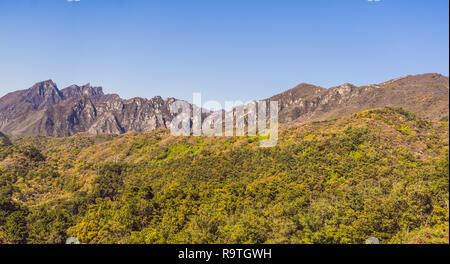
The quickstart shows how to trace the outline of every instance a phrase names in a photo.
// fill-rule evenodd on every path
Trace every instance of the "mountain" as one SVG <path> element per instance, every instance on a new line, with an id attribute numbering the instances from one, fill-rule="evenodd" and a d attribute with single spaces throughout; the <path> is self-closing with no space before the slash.
<path id="1" fill-rule="evenodd" d="M 260 137 L 176 137 L 165 128 L 172 119 L 167 107 L 176 99 L 144 98 L 122 99 L 117 95 L 104 94 L 100 87 L 74 85 L 61 90 L 51 81 L 41 82 L 26 90 L 14 92 L 0 99 L 0 243 L 64 243 L 68 237 L 76 237 L 81 243 L 216 244 L 360 244 L 370 237 L 376 237 L 384 244 L 397 243 L 449 243 L 449 133 L 448 110 L 449 79 L 435 73 L 400 78 L 376 85 L 358 86 L 347 84 L 327 89 L 304 83 L 266 100 L 279 101 L 281 126 L 276 147 L 260 148 Z"/>
<path id="2" fill-rule="evenodd" d="M 281 129 L 277 147 L 260 149 L 258 137 L 175 137 L 166 129 L 158 129 L 145 133 L 108 134 L 94 135 L 83 133 L 64 138 L 32 136 L 15 140 L 8 146 L 0 148 L 0 243 L 64 243 L 68 237 L 76 237 L 83 243 L 213 244 L 219 243 L 236 244 L 256 243 L 261 244 L 363 244 L 368 237 L 377 237 L 382 244 L 397 243 L 448 243 L 449 219 L 448 203 L 449 199 L 449 122 L 420 118 L 397 107 L 363 111 L 328 121 L 299 123 Z"/>
<path id="3" fill-rule="evenodd" d="M 59 91 L 56 85 L 53 81 L 49 80 L 43 82 L 37 83 L 30 88 L 26 90 L 18 91 L 8 94 L 0 99 L 0 111 L 4 112 L 9 111 L 25 111 L 41 109 L 61 102 L 64 100 L 64 96 L 61 91 Z"/>
<path id="4" fill-rule="evenodd" d="M 130 131 L 141 132 L 146 132 L 162 127 L 167 128 L 173 118 L 169 110 L 169 105 L 177 99 L 172 98 L 164 99 L 158 96 L 151 99 L 137 98 L 126 100 L 114 94 L 104 94 L 101 87 L 93 87 L 89 84 L 82 86 L 73 85 L 63 89 L 59 90 L 53 81 L 49 80 L 35 84 L 29 89 L 10 93 L 0 99 L 0 131 L 12 138 L 34 135 L 62 137 L 70 136 L 80 132 L 88 132 L 94 134 L 107 133 L 122 134 Z M 345 84 L 327 89 L 309 84 L 303 83 L 285 92 L 266 99 L 268 101 L 279 101 L 279 119 L 281 123 L 317 121 L 340 117 L 363 110 L 388 106 L 401 107 L 418 115 L 432 119 L 438 119 L 448 115 L 449 109 L 449 78 L 438 74 L 424 74 L 420 75 L 407 76 L 379 84 L 360 86 Z"/>
<path id="5" fill-rule="evenodd" d="M 302 84 L 290 90 L 272 97 L 266 100 L 274 100 L 279 102 L 279 119 L 281 123 L 292 122 L 318 121 L 341 117 L 348 114 L 353 113 L 372 108 L 380 108 L 388 106 L 397 107 L 401 107 L 405 109 L 421 116 L 433 119 L 438 119 L 448 115 L 449 109 L 449 78 L 438 74 L 425 74 L 414 76 L 410 75 L 379 84 L 369 85 L 359 87 L 348 83 L 327 89 L 308 84 Z"/>
<path id="6" fill-rule="evenodd" d="M 89 84 L 82 86 L 72 85 L 60 91 L 52 80 L 38 83 L 26 90 L 18 91 L 8 94 L 0 99 L 0 130 L 9 136 L 15 138 L 30 135 L 36 135 L 62 137 L 73 135 L 80 132 L 89 132 L 94 134 L 103 133 L 123 133 L 128 131 L 145 132 L 161 127 L 167 127 L 167 123 L 173 118 L 169 110 L 169 106 L 175 99 L 171 98 L 163 100 L 160 96 L 151 99 L 137 98 L 125 100 L 114 94 L 104 94 L 101 87 L 93 87 Z"/>

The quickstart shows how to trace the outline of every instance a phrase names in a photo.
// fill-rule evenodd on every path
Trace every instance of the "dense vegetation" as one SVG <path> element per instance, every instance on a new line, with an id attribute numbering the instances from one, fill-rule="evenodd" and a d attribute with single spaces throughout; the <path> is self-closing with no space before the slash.
<path id="1" fill-rule="evenodd" d="M 379 110 L 369 110 L 340 119 L 281 128 L 279 145 L 272 148 L 259 148 L 259 139 L 246 137 L 234 138 L 173 137 L 164 129 L 145 134 L 105 135 L 93 136 L 82 134 L 67 138 L 27 137 L 12 142 L 0 135 L 0 243 L 63 243 L 68 236 L 75 236 L 83 243 L 362 243 L 369 237 L 376 236 L 384 243 L 449 243 L 449 148 L 448 119 L 437 122 L 419 118 L 401 109 L 386 108 Z"/>

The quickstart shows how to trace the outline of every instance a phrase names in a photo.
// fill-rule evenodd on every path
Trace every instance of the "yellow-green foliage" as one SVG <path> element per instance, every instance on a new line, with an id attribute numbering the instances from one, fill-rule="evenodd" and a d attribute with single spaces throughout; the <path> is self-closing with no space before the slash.
<path id="1" fill-rule="evenodd" d="M 27 137 L 0 147 L 0 242 L 25 243 L 61 243 L 69 236 L 75 236 L 83 243 L 363 243 L 369 237 L 376 236 L 384 243 L 448 243 L 449 160 L 448 139 L 448 121 L 433 122 L 419 118 L 401 109 L 387 108 L 362 112 L 340 119 L 285 127 L 281 130 L 278 146 L 271 148 L 259 148 L 259 138 L 235 137 L 175 137 L 163 129 L 143 134 L 129 133 L 122 136 L 81 134 L 68 138 Z"/>

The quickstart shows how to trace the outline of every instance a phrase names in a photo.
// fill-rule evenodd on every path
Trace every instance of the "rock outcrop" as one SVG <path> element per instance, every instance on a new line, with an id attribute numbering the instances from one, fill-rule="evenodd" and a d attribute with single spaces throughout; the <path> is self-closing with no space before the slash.
<path id="1" fill-rule="evenodd" d="M 12 139 L 30 135 L 61 137 L 70 136 L 80 132 L 88 132 L 93 134 L 108 133 L 122 134 L 129 131 L 146 132 L 161 127 L 168 127 L 174 116 L 170 112 L 170 106 L 176 99 L 172 98 L 164 99 L 158 96 L 151 99 L 137 98 L 125 100 L 114 94 L 104 94 L 101 87 L 94 87 L 89 84 L 82 86 L 73 85 L 63 89 L 59 90 L 53 81 L 49 80 L 34 85 L 29 89 L 10 93 L 0 99 L 0 131 Z M 369 85 L 359 87 L 351 84 L 345 84 L 327 89 L 309 84 L 303 83 L 285 92 L 266 99 L 268 101 L 278 101 L 279 107 L 279 119 L 281 123 L 314 121 L 340 117 L 352 113 L 372 108 L 380 108 L 388 106 L 401 107 L 420 116 L 436 119 L 449 115 L 449 78 L 438 74 L 424 74 L 404 77 L 379 84 Z"/>

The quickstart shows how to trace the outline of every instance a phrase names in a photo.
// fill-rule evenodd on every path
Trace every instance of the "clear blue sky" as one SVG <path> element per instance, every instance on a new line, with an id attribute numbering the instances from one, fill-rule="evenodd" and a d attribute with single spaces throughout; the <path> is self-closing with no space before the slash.
<path id="1" fill-rule="evenodd" d="M 349 82 L 359 85 L 381 82 L 408 74 L 436 72 L 449 76 L 449 0 L 382 0 L 376 3 L 365 0 L 176 0 L 82 0 L 78 2 L 63 0 L 0 0 L 0 96 L 17 89 L 24 89 L 39 81 L 53 79 L 61 89 L 72 84 L 90 83 L 103 86 L 106 92 L 119 94 L 125 98 L 135 97 L 171 96 L 191 101 L 192 92 L 202 92 L 205 99 L 228 100 L 262 99 L 291 88 L 303 81 L 327 87 Z"/>

